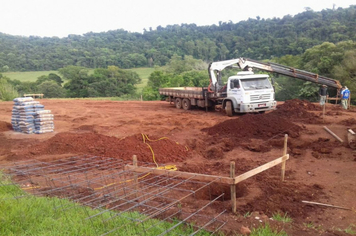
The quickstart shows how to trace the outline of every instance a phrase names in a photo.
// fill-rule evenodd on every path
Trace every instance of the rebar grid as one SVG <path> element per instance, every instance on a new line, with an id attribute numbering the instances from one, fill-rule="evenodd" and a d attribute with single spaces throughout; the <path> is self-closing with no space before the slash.
<path id="1" fill-rule="evenodd" d="M 99 217 L 104 226 L 118 217 L 126 218 L 128 223 L 109 228 L 103 235 L 110 235 L 125 234 L 125 229 L 135 227 L 143 229 L 144 234 L 150 235 L 150 231 L 160 235 L 178 235 L 174 230 L 184 224 L 192 229 L 192 236 L 204 230 L 213 234 L 227 223 L 221 220 L 221 215 L 226 211 L 211 214 L 214 202 L 223 200 L 224 193 L 213 197 L 211 193 L 212 183 L 220 183 L 218 178 L 210 182 L 202 182 L 196 181 L 191 178 L 180 178 L 179 174 L 172 176 L 165 174 L 158 175 L 150 172 L 137 173 L 124 167 L 133 163 L 118 159 L 93 156 L 79 156 L 47 162 L 43 162 L 36 160 L 28 160 L 4 167 L 4 172 L 10 175 L 13 183 L 21 187 L 24 191 L 22 195 L 13 196 L 16 198 L 26 197 L 30 195 L 53 197 L 70 200 L 98 211 L 94 213 L 87 211 L 83 220 L 89 221 Z M 71 208 L 75 207 L 67 201 L 60 201 L 60 203 L 52 207 L 59 211 L 65 211 Z M 153 163 L 140 163 L 139 166 L 154 167 Z M 172 223 L 168 228 L 164 222 Z M 151 219 L 159 219 L 152 223 Z M 209 213 L 204 212 L 209 209 Z"/>

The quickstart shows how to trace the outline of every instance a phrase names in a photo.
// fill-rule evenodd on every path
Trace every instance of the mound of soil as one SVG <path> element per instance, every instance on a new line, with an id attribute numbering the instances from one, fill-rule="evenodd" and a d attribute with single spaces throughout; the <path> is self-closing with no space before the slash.
<path id="1" fill-rule="evenodd" d="M 354 118 L 349 118 L 344 120 L 343 120 L 338 123 L 339 124 L 346 126 L 349 126 L 356 125 L 356 119 Z"/>
<path id="2" fill-rule="evenodd" d="M 321 118 L 317 115 L 308 111 L 321 111 L 321 107 L 312 103 L 308 101 L 296 99 L 295 99 L 290 100 L 284 101 L 286 102 L 281 105 L 277 105 L 277 110 L 271 112 L 279 116 L 297 121 L 302 121 L 306 123 L 313 124 L 319 123 L 321 122 Z"/>
<path id="3" fill-rule="evenodd" d="M 12 130 L 12 125 L 10 123 L 2 121 L 0 121 L 0 132 Z"/>
<path id="4" fill-rule="evenodd" d="M 139 161 L 148 162 L 153 162 L 153 153 L 157 163 L 177 162 L 185 160 L 188 154 L 186 147 L 168 139 L 157 140 L 158 138 L 153 136 L 144 142 L 141 133 L 120 139 L 114 137 L 93 133 L 66 133 L 60 133 L 49 139 L 33 146 L 17 154 L 18 157 L 34 156 L 60 154 L 87 154 L 119 158 L 125 160 L 132 160 L 132 156 L 136 154 Z"/>
<path id="5" fill-rule="evenodd" d="M 301 110 L 316 111 L 321 111 L 322 109 L 322 107 L 321 106 L 310 102 L 311 101 L 296 99 L 291 99 L 293 100 L 289 100 L 285 101 L 282 105 L 277 106 L 277 109 L 280 109 L 286 111 L 293 111 L 297 109 Z"/>
<path id="6" fill-rule="evenodd" d="M 304 218 L 308 216 L 311 212 L 319 211 L 320 214 L 322 214 L 323 208 L 316 208 L 301 202 L 304 201 L 313 201 L 322 197 L 325 197 L 322 186 L 316 184 L 312 186 L 305 185 L 305 184 L 290 182 L 273 181 L 273 180 L 266 181 L 265 176 L 263 178 L 260 176 L 261 180 L 264 179 L 259 185 L 263 193 L 261 196 L 255 198 L 244 206 L 239 209 L 242 213 L 247 212 L 260 211 L 267 215 L 272 215 L 278 212 L 284 214 L 286 213 L 294 219 Z"/>
<path id="7" fill-rule="evenodd" d="M 246 141 L 246 139 L 268 139 L 280 134 L 287 134 L 292 137 L 299 137 L 302 127 L 299 126 L 283 118 L 276 113 L 272 112 L 265 114 L 248 114 L 238 118 L 234 119 L 227 120 L 209 128 L 201 129 L 210 135 L 217 136 L 220 138 L 230 138 L 236 141 Z"/>

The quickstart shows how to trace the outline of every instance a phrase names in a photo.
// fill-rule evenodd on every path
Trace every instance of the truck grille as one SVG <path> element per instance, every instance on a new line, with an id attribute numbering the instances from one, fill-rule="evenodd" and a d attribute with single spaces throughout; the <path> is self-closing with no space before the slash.
<path id="1" fill-rule="evenodd" d="M 250 95 L 250 101 L 254 101 L 265 100 L 269 100 L 271 96 L 270 94 L 257 94 L 253 95 Z"/>

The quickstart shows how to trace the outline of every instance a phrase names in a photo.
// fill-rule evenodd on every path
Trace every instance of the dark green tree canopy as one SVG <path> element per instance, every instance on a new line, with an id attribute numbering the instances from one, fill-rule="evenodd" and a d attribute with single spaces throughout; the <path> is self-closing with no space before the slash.
<path id="1" fill-rule="evenodd" d="M 106 68 L 111 65 L 123 68 L 164 66 L 176 55 L 182 57 L 188 55 L 207 62 L 229 59 L 239 57 L 245 57 L 259 60 L 270 59 L 287 55 L 300 55 L 313 46 L 320 45 L 324 42 L 336 43 L 341 41 L 356 40 L 356 5 L 347 8 L 329 9 L 316 12 L 309 10 L 293 16 L 287 15 L 282 18 L 264 19 L 259 17 L 236 23 L 230 22 L 219 22 L 219 25 L 199 26 L 192 24 L 170 25 L 141 33 L 131 33 L 124 30 L 115 30 L 99 33 L 90 32 L 82 36 L 76 35 L 70 35 L 64 38 L 52 37 L 20 37 L 0 33 L 0 71 L 16 71 L 55 70 L 68 66 L 80 66 L 90 68 Z M 323 59 L 321 63 L 327 68 L 329 62 Z"/>
<path id="2" fill-rule="evenodd" d="M 59 70 L 59 73 L 69 80 L 68 82 L 64 84 L 64 87 L 67 91 L 67 97 L 118 97 L 126 94 L 131 95 L 135 94 L 136 90 L 135 85 L 141 81 L 141 80 L 137 73 L 129 71 L 125 71 L 115 66 L 110 66 L 106 69 L 100 68 L 94 70 L 93 74 L 89 74 L 88 70 L 84 68 L 75 66 L 69 66 Z"/>

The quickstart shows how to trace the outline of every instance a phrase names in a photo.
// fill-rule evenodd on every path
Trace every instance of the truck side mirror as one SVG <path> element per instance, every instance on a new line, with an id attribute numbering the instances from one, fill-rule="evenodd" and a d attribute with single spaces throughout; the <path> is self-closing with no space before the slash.
<path id="1" fill-rule="evenodd" d="M 234 82 L 232 81 L 230 81 L 230 88 L 233 89 L 234 87 Z"/>

